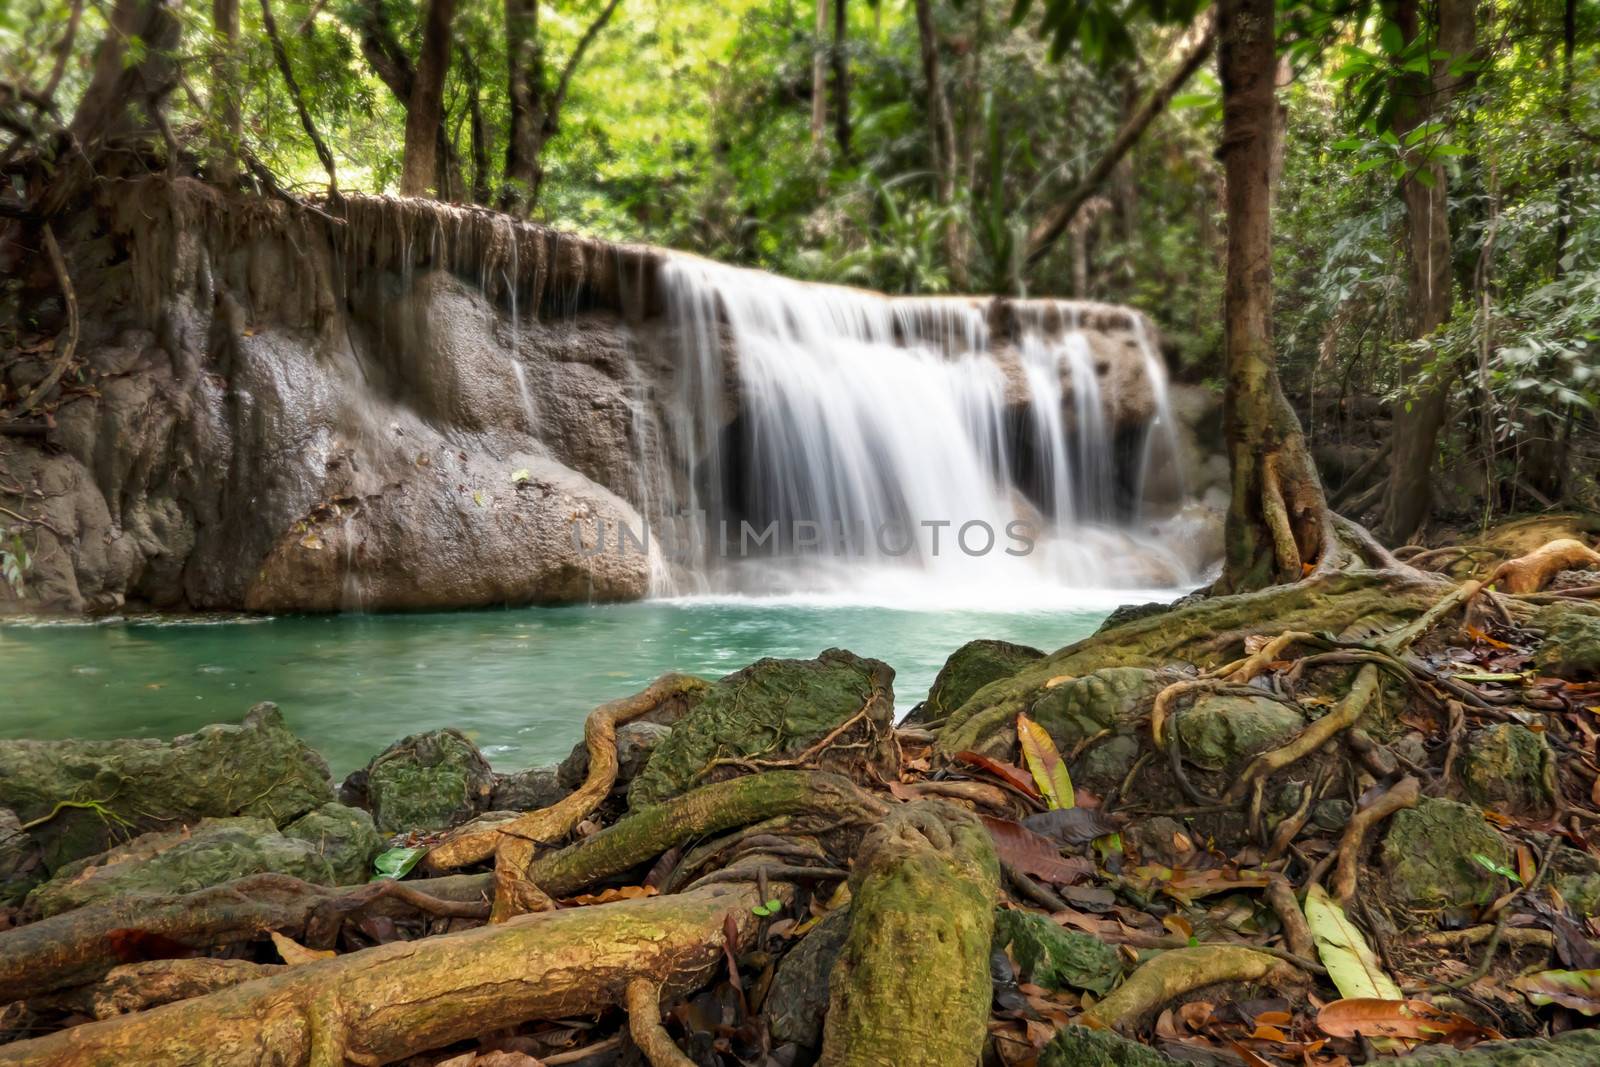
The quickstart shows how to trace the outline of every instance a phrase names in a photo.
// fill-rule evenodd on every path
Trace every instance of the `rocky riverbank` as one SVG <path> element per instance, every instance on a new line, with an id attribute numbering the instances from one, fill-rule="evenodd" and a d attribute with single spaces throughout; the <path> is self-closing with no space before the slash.
<path id="1" fill-rule="evenodd" d="M 466 736 L 448 729 L 400 739 L 339 785 L 271 705 L 174 741 L 0 742 L 0 1054 L 3 1064 L 271 1063 L 855 1063 L 1152 1065 L 1182 1062 L 1347 1065 L 1378 1049 L 1465 1064 L 1591 1064 L 1600 1050 L 1586 1019 L 1600 1008 L 1600 856 L 1589 843 L 1600 795 L 1593 720 L 1600 703 L 1600 613 L 1585 597 L 1596 573 L 1539 562 L 1580 556 L 1547 544 L 1464 582 L 1397 562 L 1252 594 L 1121 612 L 1093 637 L 1053 653 L 977 639 L 954 654 L 907 722 L 893 723 L 893 670 L 839 649 L 810 660 L 763 660 L 715 682 L 672 675 L 590 714 L 584 743 L 557 767 L 496 772 Z"/>

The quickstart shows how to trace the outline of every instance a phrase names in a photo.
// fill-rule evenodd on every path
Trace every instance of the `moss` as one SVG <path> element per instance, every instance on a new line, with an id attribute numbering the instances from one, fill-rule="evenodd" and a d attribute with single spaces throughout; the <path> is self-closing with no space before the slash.
<path id="1" fill-rule="evenodd" d="M 1488 904 L 1495 897 L 1501 880 L 1472 858 L 1480 854 L 1499 865 L 1510 863 L 1509 849 L 1499 834 L 1489 825 L 1479 809 L 1453 801 L 1424 797 L 1415 808 L 1395 813 L 1382 842 L 1381 859 L 1390 895 L 1403 907 L 1438 908 Z"/>
<path id="2" fill-rule="evenodd" d="M 1463 745 L 1461 771 L 1463 784 L 1469 797 L 1476 803 L 1508 812 L 1523 813 L 1548 812 L 1555 799 L 1555 766 L 1553 753 L 1545 736 L 1518 724 L 1502 723 L 1471 731 Z"/>
<path id="3" fill-rule="evenodd" d="M 383 850 L 384 842 L 378 833 L 371 815 L 365 811 L 336 803 L 328 803 L 283 828 L 284 836 L 309 842 L 329 864 L 336 885 L 351 885 L 366 882 L 371 875 L 373 858 Z"/>
<path id="4" fill-rule="evenodd" d="M 1002 947 L 1009 945 L 1024 980 L 1055 990 L 1086 990 L 1103 997 L 1123 975 L 1123 967 L 1116 949 L 1087 934 L 1063 929 L 1043 916 L 1024 911 L 1002 910 L 996 916 L 995 944 Z"/>
<path id="5" fill-rule="evenodd" d="M 1100 1030 L 1079 1026 L 1068 1026 L 1057 1033 L 1055 1037 L 1042 1051 L 1038 1060 L 1039 1067 L 1175 1067 L 1177 1061 L 1155 1050 L 1106 1030 Z"/>
<path id="6" fill-rule="evenodd" d="M 473 743 L 458 731 L 447 729 L 408 737 L 391 746 L 373 760 L 365 772 L 365 795 L 379 832 L 390 834 L 415 830 L 434 831 L 457 825 L 485 808 L 493 792 L 494 778 L 491 768 Z"/>
<path id="7" fill-rule="evenodd" d="M 878 743 L 892 730 L 893 672 L 886 664 L 832 648 L 813 660 L 764 659 L 718 681 L 651 752 L 647 763 L 628 789 L 629 805 L 635 809 L 659 803 L 715 776 L 716 760 L 783 760 L 797 755 L 867 708 L 868 716 L 851 738 L 870 737 L 866 758 L 875 762 L 893 761 L 892 748 Z"/>
<path id="8" fill-rule="evenodd" d="M 1535 665 L 1544 673 L 1573 680 L 1592 680 L 1600 678 L 1600 616 L 1559 606 L 1552 606 L 1540 612 L 1531 624 L 1544 632 L 1545 636 L 1535 652 Z"/>
<path id="9" fill-rule="evenodd" d="M 1437 1047 L 1415 1051 L 1399 1062 L 1407 1064 L 1446 1065 L 1450 1067 L 1589 1067 L 1600 1062 L 1600 1031 L 1589 1029 L 1576 1029 L 1551 1038 L 1535 1038 L 1513 1041 L 1485 1043 L 1464 1051 Z"/>
<path id="10" fill-rule="evenodd" d="M 1045 655 L 1040 650 L 999 640 L 979 639 L 968 642 L 951 654 L 937 675 L 924 702 L 908 717 L 908 722 L 933 722 L 941 720 L 965 703 L 977 690 L 994 681 L 1012 676 Z"/>
<path id="11" fill-rule="evenodd" d="M 267 819 L 243 817 L 203 821 L 192 829 L 149 833 L 103 854 L 65 865 L 52 880 L 33 890 L 27 906 L 45 917 L 123 895 L 164 896 L 184 894 L 252 874 L 276 872 L 325 886 L 336 883 L 333 867 L 313 842 L 279 835 Z"/>
<path id="12" fill-rule="evenodd" d="M 1251 756 L 1281 744 L 1305 727 L 1305 719 L 1294 706 L 1263 697 L 1227 695 L 1202 695 L 1190 707 L 1176 715 L 1174 727 L 1186 758 L 1201 768 L 1217 771 L 1241 766 Z"/>
<path id="13" fill-rule="evenodd" d="M 0 741 L 0 808 L 12 808 L 23 823 L 44 820 L 28 832 L 40 849 L 46 871 L 54 872 L 71 861 L 94 854 L 144 831 L 169 828 L 208 817 L 253 816 L 281 825 L 332 799 L 327 764 L 288 730 L 276 706 L 263 703 L 252 708 L 239 725 L 212 725 L 169 742 L 144 739 L 97 741 Z"/>

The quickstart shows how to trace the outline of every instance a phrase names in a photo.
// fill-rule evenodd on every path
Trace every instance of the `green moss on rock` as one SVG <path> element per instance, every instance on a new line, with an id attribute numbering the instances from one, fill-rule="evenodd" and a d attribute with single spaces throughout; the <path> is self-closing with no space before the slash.
<path id="1" fill-rule="evenodd" d="M 1176 1067 L 1177 1061 L 1151 1048 L 1108 1031 L 1078 1026 L 1068 1026 L 1058 1032 L 1054 1038 L 1042 1051 L 1038 1060 L 1039 1067 Z"/>
<path id="2" fill-rule="evenodd" d="M 1469 797 L 1480 805 L 1514 813 L 1548 812 L 1555 799 L 1555 766 L 1553 753 L 1545 735 L 1513 723 L 1500 723 L 1469 732 L 1462 752 L 1461 771 L 1463 785 Z"/>
<path id="3" fill-rule="evenodd" d="M 865 720 L 853 727 L 852 739 L 869 738 L 864 757 L 886 770 L 895 758 L 889 739 L 893 724 L 893 671 L 884 663 L 832 648 L 813 660 L 764 659 L 718 681 L 651 752 L 645 767 L 629 786 L 629 803 L 634 809 L 656 804 L 714 778 L 714 761 L 748 759 L 779 760 L 794 757 L 867 708 Z"/>
<path id="4" fill-rule="evenodd" d="M 0 808 L 11 808 L 23 823 L 43 819 L 27 833 L 38 846 L 48 873 L 144 831 L 170 828 L 209 817 L 254 816 L 281 826 L 333 798 L 326 762 L 290 732 L 274 704 L 258 704 L 236 725 L 212 725 L 168 742 L 150 739 L 39 741 L 0 741 Z"/>
<path id="5" fill-rule="evenodd" d="M 1573 680 L 1592 680 L 1600 678 L 1600 616 L 1558 605 L 1545 608 L 1533 620 L 1532 626 L 1544 631 L 1545 636 L 1535 651 L 1535 664 L 1543 673 Z"/>
<path id="6" fill-rule="evenodd" d="M 45 917 L 125 895 L 180 895 L 249 875 L 270 872 L 287 874 L 316 884 L 335 885 L 334 867 L 313 842 L 279 834 L 268 819 L 250 817 L 203 820 L 191 829 L 148 833 L 104 853 L 67 864 L 28 897 L 27 907 Z"/>
<path id="7" fill-rule="evenodd" d="M 936 677 L 924 701 L 906 721 L 923 723 L 940 721 L 965 703 L 973 694 L 989 683 L 1012 676 L 1042 657 L 1044 653 L 1038 649 L 993 639 L 978 639 L 966 643 L 950 655 Z"/>
<path id="8" fill-rule="evenodd" d="M 996 913 L 995 945 L 1010 947 L 1024 980 L 1052 989 L 1086 990 L 1102 996 L 1109 992 L 1123 974 L 1122 962 L 1115 948 L 1085 933 L 1063 929 L 1043 916 L 1016 910 L 1002 910 Z"/>
<path id="9" fill-rule="evenodd" d="M 1282 744 L 1305 726 L 1304 716 L 1293 706 L 1264 697 L 1208 694 L 1202 696 L 1175 717 L 1175 729 L 1186 758 L 1201 768 L 1217 771 L 1242 765 L 1251 756 Z"/>
<path id="10" fill-rule="evenodd" d="M 385 842 L 376 830 L 373 818 L 368 812 L 331 801 L 283 828 L 284 836 L 309 842 L 329 864 L 336 885 L 351 885 L 366 882 L 371 875 L 373 859 L 383 850 Z"/>
<path id="11" fill-rule="evenodd" d="M 486 808 L 496 785 L 492 769 L 474 744 L 456 729 L 446 729 L 407 737 L 385 749 L 362 771 L 366 803 L 381 834 L 443 830 L 465 821 Z"/>
<path id="12" fill-rule="evenodd" d="M 1381 861 L 1390 894 L 1402 906 L 1428 909 L 1488 904 L 1500 889 L 1501 879 L 1472 858 L 1478 854 L 1501 866 L 1510 863 L 1510 852 L 1503 838 L 1488 824 L 1479 808 L 1449 800 L 1424 797 L 1415 808 L 1398 812 L 1391 819 L 1381 846 Z"/>

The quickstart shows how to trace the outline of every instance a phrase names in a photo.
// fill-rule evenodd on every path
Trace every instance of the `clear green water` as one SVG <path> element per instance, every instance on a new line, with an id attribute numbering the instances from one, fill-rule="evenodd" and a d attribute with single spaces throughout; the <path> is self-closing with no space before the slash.
<path id="1" fill-rule="evenodd" d="M 896 669 L 895 697 L 902 713 L 922 698 L 948 653 L 972 638 L 998 638 L 1052 650 L 1092 633 L 1111 606 L 1098 598 L 1077 608 L 994 613 L 732 600 L 657 601 L 626 605 L 417 615 L 304 617 L 201 622 L 168 620 L 64 625 L 0 625 L 0 737 L 170 737 L 212 722 L 238 720 L 255 701 L 274 700 L 296 732 L 325 755 L 339 776 L 360 765 L 388 743 L 406 734 L 453 724 L 472 736 L 499 770 L 559 761 L 580 737 L 583 715 L 597 703 L 636 691 L 662 672 L 674 669 L 716 678 L 763 656 L 810 657 L 831 646 L 884 660 Z"/>

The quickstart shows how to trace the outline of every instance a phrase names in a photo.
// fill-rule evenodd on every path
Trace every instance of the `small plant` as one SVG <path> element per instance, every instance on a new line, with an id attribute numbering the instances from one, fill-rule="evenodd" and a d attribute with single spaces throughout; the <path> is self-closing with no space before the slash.
<path id="1" fill-rule="evenodd" d="M 0 575 L 11 587 L 17 597 L 24 596 L 26 576 L 32 567 L 32 560 L 19 530 L 9 528 L 4 535 L 4 544 L 0 548 Z"/>
<path id="2" fill-rule="evenodd" d="M 776 897 L 752 908 L 752 914 L 762 918 L 769 918 L 779 913 L 782 909 L 782 901 Z"/>

